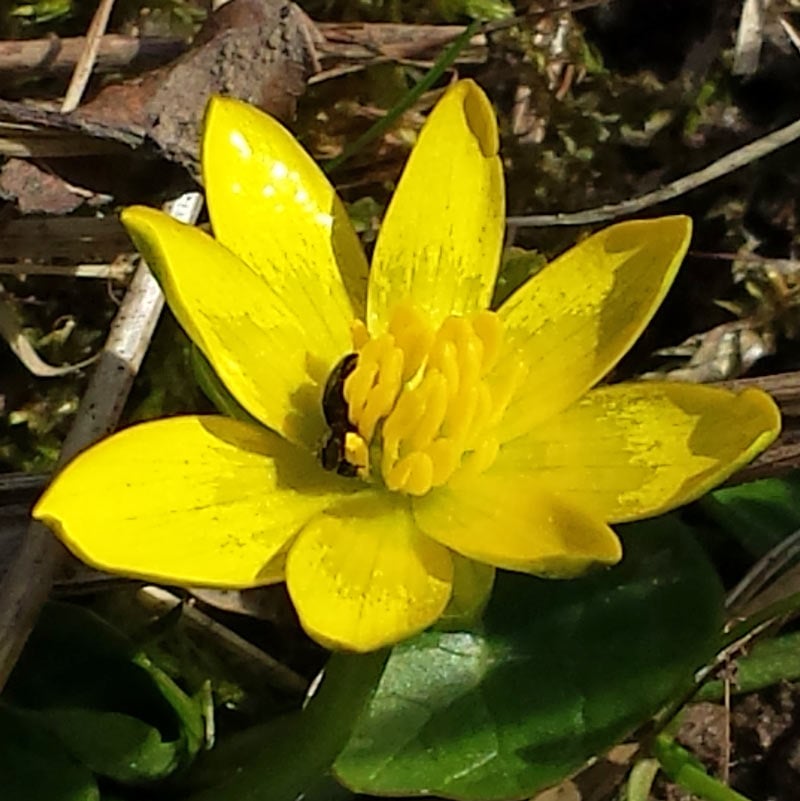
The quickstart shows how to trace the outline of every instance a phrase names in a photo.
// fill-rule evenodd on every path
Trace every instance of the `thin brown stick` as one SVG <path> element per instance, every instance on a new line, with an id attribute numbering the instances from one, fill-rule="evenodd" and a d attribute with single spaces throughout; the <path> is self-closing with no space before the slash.
<path id="1" fill-rule="evenodd" d="M 534 227 L 582 225 L 606 221 L 640 212 L 652 206 L 671 200 L 743 167 L 800 138 L 800 119 L 789 125 L 762 137 L 726 155 L 699 171 L 692 173 L 658 189 L 619 203 L 605 205 L 584 211 L 564 213 L 512 216 L 507 218 L 507 225 L 521 227 Z"/>
<path id="2" fill-rule="evenodd" d="M 0 261 L 0 275 L 6 274 L 14 276 L 21 276 L 42 275 L 75 278 L 87 278 L 122 281 L 129 277 L 133 270 L 132 263 L 124 260 L 109 264 L 91 264 L 57 265 L 30 263 L 19 263 L 5 264 Z"/>
<path id="3" fill-rule="evenodd" d="M 162 615 L 181 607 L 182 621 L 188 628 L 212 637 L 219 648 L 229 654 L 232 658 L 247 662 L 250 670 L 263 676 L 263 683 L 291 693 L 304 694 L 308 687 L 308 681 L 300 675 L 199 609 L 192 603 L 186 603 L 178 596 L 162 587 L 148 584 L 139 591 L 138 600 L 150 610 Z"/>
<path id="4" fill-rule="evenodd" d="M 87 33 L 85 46 L 76 66 L 61 107 L 61 113 L 68 113 L 76 109 L 79 104 L 92 73 L 96 60 L 102 38 L 107 26 L 113 6 L 115 0 L 100 0 Z"/>
<path id="5" fill-rule="evenodd" d="M 163 295 L 146 265 L 142 263 L 133 278 L 110 332 L 59 458 L 59 466 L 111 431 L 116 425 L 134 378 L 140 366 L 163 306 Z M 47 597 L 64 552 L 60 544 L 43 524 L 33 520 L 19 551 L 0 585 L 0 691 L 4 685 L 19 656 L 41 608 Z M 195 222 L 202 205 L 202 197 L 196 193 L 189 193 L 170 206 L 170 214 L 185 222 Z"/>
<path id="6" fill-rule="evenodd" d="M 60 74 L 73 71 L 87 44 L 86 37 L 59 38 L 54 36 L 42 39 L 0 41 L 0 76 L 17 76 L 29 73 Z M 180 55 L 186 48 L 186 41 L 175 37 L 137 37 L 108 34 L 100 38 L 94 72 L 105 72 L 118 70 L 135 65 L 164 63 Z"/>
<path id="7" fill-rule="evenodd" d="M 771 478 L 786 475 L 800 467 L 800 371 L 761 377 L 739 379 L 715 384 L 736 391 L 749 387 L 758 387 L 770 393 L 778 405 L 783 417 L 783 429 L 778 440 L 752 462 L 741 469 L 728 480 L 727 485 L 735 485 L 764 478 Z"/>

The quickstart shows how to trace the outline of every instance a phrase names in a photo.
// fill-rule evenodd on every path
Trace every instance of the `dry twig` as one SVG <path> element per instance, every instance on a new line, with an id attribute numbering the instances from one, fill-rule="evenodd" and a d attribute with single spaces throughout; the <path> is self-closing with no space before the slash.
<path id="1" fill-rule="evenodd" d="M 732 72 L 735 75 L 753 75 L 758 68 L 764 33 L 764 0 L 744 0 L 737 34 Z"/>
<path id="2" fill-rule="evenodd" d="M 584 225 L 611 220 L 637 213 L 655 205 L 671 200 L 741 168 L 800 138 L 800 119 L 785 127 L 770 133 L 726 155 L 704 168 L 681 178 L 665 186 L 637 197 L 614 204 L 608 204 L 584 211 L 549 214 L 539 214 L 507 217 L 508 226 L 527 227 L 544 227 L 558 225 Z"/>
<path id="3" fill-rule="evenodd" d="M 114 0 L 100 0 L 86 36 L 85 46 L 77 63 L 61 107 L 61 113 L 68 113 L 76 109 L 79 104 L 95 65 L 101 42 L 109 20 Z"/>
<path id="4" fill-rule="evenodd" d="M 23 75 L 31 73 L 56 74 L 73 71 L 87 46 L 86 37 L 61 38 L 52 36 L 40 39 L 0 41 L 0 75 Z M 108 33 L 100 38 L 93 72 L 105 72 L 123 69 L 137 63 L 164 63 L 180 55 L 186 48 L 185 40 L 174 37 L 135 37 Z"/>
<path id="5" fill-rule="evenodd" d="M 225 651 L 232 657 L 248 663 L 250 669 L 263 677 L 264 683 L 294 694 L 304 694 L 308 686 L 308 681 L 290 668 L 284 665 L 259 648 L 200 610 L 192 603 L 186 603 L 178 596 L 162 587 L 147 584 L 138 594 L 139 601 L 150 610 L 160 615 L 165 615 L 181 605 L 182 622 L 189 628 L 212 636 L 218 647 Z"/>

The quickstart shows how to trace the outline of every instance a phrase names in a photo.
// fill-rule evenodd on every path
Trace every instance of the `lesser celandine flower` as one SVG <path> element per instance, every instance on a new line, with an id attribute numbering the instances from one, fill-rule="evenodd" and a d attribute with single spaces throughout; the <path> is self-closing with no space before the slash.
<path id="1" fill-rule="evenodd" d="M 78 556 L 100 568 L 167 583 L 243 588 L 285 579 L 305 630 L 325 645 L 362 651 L 398 641 L 436 622 L 474 563 L 561 578 L 621 558 L 620 542 L 608 524 L 657 514 L 696 498 L 766 447 L 779 431 L 779 414 L 767 394 L 677 383 L 629 383 L 593 388 L 637 338 L 663 298 L 689 245 L 691 223 L 681 216 L 617 224 L 583 241 L 520 288 L 496 312 L 488 309 L 499 265 L 504 225 L 504 191 L 495 118 L 487 98 L 471 80 L 455 83 L 429 115 L 384 218 L 370 272 L 357 237 L 328 180 L 281 124 L 243 102 L 215 97 L 208 109 L 201 155 L 214 238 L 150 208 L 126 209 L 122 220 L 161 282 L 171 309 L 230 391 L 260 425 L 216 416 L 186 416 L 135 425 L 87 450 L 62 472 L 34 509 Z"/>

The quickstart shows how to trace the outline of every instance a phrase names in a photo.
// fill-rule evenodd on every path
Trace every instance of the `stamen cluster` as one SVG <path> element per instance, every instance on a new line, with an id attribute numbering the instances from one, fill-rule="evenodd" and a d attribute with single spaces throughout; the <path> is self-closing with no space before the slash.
<path id="1" fill-rule="evenodd" d="M 492 432 L 506 408 L 513 389 L 520 377 L 519 371 L 505 371 L 503 380 L 493 374 L 503 340 L 503 324 L 495 312 L 483 311 L 464 316 L 449 316 L 435 330 L 414 307 L 404 303 L 393 310 L 387 331 L 372 338 L 360 320 L 353 327 L 354 349 L 358 355 L 356 367 L 343 384 L 349 419 L 377 459 L 386 488 L 418 496 L 427 493 L 431 488 L 444 485 L 460 467 L 481 472 L 493 462 L 499 446 Z M 379 444 L 379 454 L 373 444 Z"/>

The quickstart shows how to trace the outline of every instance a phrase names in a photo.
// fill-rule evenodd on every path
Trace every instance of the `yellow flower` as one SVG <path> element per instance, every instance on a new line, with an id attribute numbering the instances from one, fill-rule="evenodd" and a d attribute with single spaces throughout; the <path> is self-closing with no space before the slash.
<path id="1" fill-rule="evenodd" d="M 474 592 L 475 563 L 549 576 L 572 576 L 594 563 L 615 563 L 622 551 L 610 524 L 655 515 L 699 497 L 772 442 L 780 427 L 779 413 L 768 395 L 676 383 L 629 383 L 594 388 L 646 326 L 671 283 L 690 240 L 691 222 L 680 216 L 617 224 L 577 244 L 513 294 L 496 312 L 488 310 L 500 259 L 504 221 L 504 190 L 495 117 L 487 98 L 472 81 L 454 83 L 429 116 L 383 221 L 370 272 L 358 240 L 334 189 L 294 138 L 276 121 L 240 101 L 215 97 L 208 109 L 203 140 L 203 175 L 215 239 L 156 210 L 136 206 L 125 211 L 122 221 L 159 278 L 172 311 L 235 398 L 262 426 L 217 416 L 187 416 L 139 424 L 105 440 L 73 460 L 46 492 L 34 510 L 80 558 L 102 569 L 177 584 L 240 588 L 285 580 L 305 630 L 327 646 L 363 651 L 399 641 L 438 620 L 452 597 Z"/>

